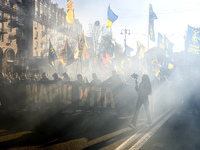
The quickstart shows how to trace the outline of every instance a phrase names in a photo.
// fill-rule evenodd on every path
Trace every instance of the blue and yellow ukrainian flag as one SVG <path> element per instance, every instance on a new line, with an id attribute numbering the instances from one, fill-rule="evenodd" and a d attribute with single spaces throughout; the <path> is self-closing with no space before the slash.
<path id="1" fill-rule="evenodd" d="M 50 38 L 49 41 L 49 55 L 48 60 L 49 64 L 53 66 L 54 68 L 55 66 L 55 60 L 59 59 L 58 58 L 54 49 L 51 43 Z"/>
<path id="2" fill-rule="evenodd" d="M 110 5 L 109 4 L 107 15 L 108 24 L 107 28 L 111 27 L 113 23 L 117 18 L 118 20 L 118 16 L 110 9 Z"/>
<path id="3" fill-rule="evenodd" d="M 126 43 L 125 46 L 125 54 L 126 56 L 130 56 L 130 54 L 133 50 L 133 48 L 129 47 Z"/>

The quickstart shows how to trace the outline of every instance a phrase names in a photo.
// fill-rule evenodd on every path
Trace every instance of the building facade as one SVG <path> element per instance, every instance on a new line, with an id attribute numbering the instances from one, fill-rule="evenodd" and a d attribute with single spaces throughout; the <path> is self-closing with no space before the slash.
<path id="1" fill-rule="evenodd" d="M 82 32 L 82 26 L 79 21 L 75 19 L 74 24 L 69 24 L 65 22 L 66 14 L 63 8 L 61 10 L 57 4 L 53 4 L 50 0 L 0 0 L 0 60 L 1 58 L 0 65 L 1 69 L 0 71 L 5 72 L 13 72 L 16 67 L 19 71 L 20 67 L 23 71 L 32 70 L 38 70 L 41 65 L 47 64 L 48 58 L 49 40 L 53 46 L 58 56 L 66 40 L 68 40 L 70 46 L 74 46 L 75 42 L 80 36 Z"/>
<path id="2" fill-rule="evenodd" d="M 20 8 L 15 4 L 17 3 L 12 3 L 11 1 L 7 0 L 0 0 L 0 71 L 3 72 L 13 72 L 15 68 L 15 66 L 18 66 L 19 64 L 19 54 L 20 42 L 21 36 L 20 28 L 24 25 L 19 20 L 20 17 L 21 19 L 24 15 L 24 13 L 18 9 Z"/>

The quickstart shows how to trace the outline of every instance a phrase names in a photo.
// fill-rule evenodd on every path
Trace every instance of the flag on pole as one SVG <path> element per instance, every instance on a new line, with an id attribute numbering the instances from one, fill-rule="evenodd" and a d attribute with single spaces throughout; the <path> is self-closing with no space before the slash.
<path id="1" fill-rule="evenodd" d="M 165 56 L 167 57 L 171 57 L 171 56 L 173 53 L 172 49 L 174 45 L 173 43 L 169 41 L 169 39 L 164 35 L 163 37 L 159 32 L 158 34 L 158 38 L 157 47 L 165 51 Z"/>
<path id="2" fill-rule="evenodd" d="M 111 27 L 114 22 L 114 21 L 118 19 L 118 16 L 110 9 L 110 5 L 109 5 L 107 13 L 107 18 L 108 24 L 107 28 Z"/>
<path id="3" fill-rule="evenodd" d="M 171 60 L 168 64 L 168 69 L 173 69 L 174 67 L 173 61 L 172 63 Z"/>
<path id="4" fill-rule="evenodd" d="M 79 41 L 78 47 L 78 51 L 79 51 L 78 57 L 82 57 L 84 54 L 87 48 L 88 48 L 84 34 L 84 30 Z"/>
<path id="5" fill-rule="evenodd" d="M 108 63 L 106 59 L 103 55 L 102 53 L 101 56 L 100 56 L 104 64 L 107 65 Z"/>
<path id="6" fill-rule="evenodd" d="M 72 0 L 67 0 L 67 4 L 66 15 L 66 22 L 69 23 L 73 24 L 74 20 L 74 14 L 75 16 L 74 11 L 74 9 Z"/>
<path id="7" fill-rule="evenodd" d="M 112 63 L 110 55 L 107 53 L 106 54 L 106 60 L 110 63 Z"/>
<path id="8" fill-rule="evenodd" d="M 149 35 L 151 40 L 155 42 L 154 26 L 154 20 L 158 18 L 157 17 L 155 13 L 153 11 L 152 4 L 149 4 Z"/>
<path id="9" fill-rule="evenodd" d="M 59 58 L 60 62 L 64 65 L 62 66 L 65 67 L 68 65 L 72 64 L 74 61 L 74 54 L 69 46 L 68 42 L 66 41 L 61 51 Z"/>
<path id="10" fill-rule="evenodd" d="M 74 54 L 74 59 L 78 59 L 79 57 L 78 58 L 79 52 L 78 47 L 79 43 L 79 39 L 78 39 L 75 44 L 72 50 L 72 51 Z"/>
<path id="11" fill-rule="evenodd" d="M 165 35 L 165 56 L 167 57 L 171 57 L 173 53 L 173 50 L 172 49 L 174 45 L 170 40 L 169 42 L 169 40 Z"/>
<path id="12" fill-rule="evenodd" d="M 141 58 L 144 58 L 144 53 L 146 50 L 147 49 L 143 46 L 145 45 L 142 45 L 138 40 L 137 43 L 137 52 Z"/>
<path id="13" fill-rule="evenodd" d="M 125 54 L 126 56 L 130 56 L 130 54 L 133 50 L 133 48 L 129 47 L 126 43 L 125 46 Z"/>
<path id="14" fill-rule="evenodd" d="M 185 46 L 186 51 L 190 53 L 191 54 L 198 55 L 199 57 L 200 53 L 200 43 L 199 41 L 200 37 L 199 39 L 200 35 L 200 28 L 195 28 L 188 25 L 187 36 Z"/>
<path id="15" fill-rule="evenodd" d="M 153 71 L 156 77 L 158 77 L 158 76 L 160 73 L 160 71 L 158 63 L 157 57 L 155 56 L 152 61 L 152 65 Z"/>
<path id="16" fill-rule="evenodd" d="M 158 38 L 157 43 L 157 47 L 163 50 L 165 50 L 165 40 L 164 36 L 162 36 L 158 31 Z"/>
<path id="17" fill-rule="evenodd" d="M 86 58 L 90 58 L 92 56 L 88 53 L 86 53 Z"/>
<path id="18" fill-rule="evenodd" d="M 51 43 L 50 38 L 49 40 L 49 53 L 48 60 L 49 64 L 53 66 L 55 69 L 55 60 L 59 59 L 58 58 L 54 49 Z"/>

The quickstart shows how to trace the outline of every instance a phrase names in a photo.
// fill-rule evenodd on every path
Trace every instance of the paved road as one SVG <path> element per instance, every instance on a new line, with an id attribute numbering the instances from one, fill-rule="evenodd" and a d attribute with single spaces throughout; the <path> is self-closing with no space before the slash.
<path id="1" fill-rule="evenodd" d="M 39 149 L 37 148 L 46 149 L 72 149 L 76 150 L 81 149 L 114 149 L 137 131 L 138 130 L 132 130 L 128 125 L 131 118 L 130 114 L 125 114 L 118 118 L 114 115 L 114 111 L 110 109 L 106 109 L 101 113 L 84 113 L 80 112 L 72 113 L 69 111 L 55 111 L 51 110 L 37 111 L 29 111 L 27 110 L 18 112 L 14 111 L 0 111 L 1 124 L 0 125 L 0 145 L 1 149 Z M 145 124 L 146 121 L 142 113 L 138 122 L 138 129 Z"/>
<path id="2" fill-rule="evenodd" d="M 0 145 L 1 149 L 19 149 L 23 150 L 30 149 L 56 149 L 75 150 L 86 149 L 90 150 L 97 149 L 111 150 L 116 148 L 137 132 L 139 130 L 146 125 L 146 117 L 143 109 L 141 109 L 139 117 L 137 129 L 134 130 L 128 126 L 132 116 L 132 112 L 127 112 L 123 114 L 118 118 L 115 114 L 115 111 L 111 109 L 105 109 L 100 113 L 97 112 L 93 113 L 84 113 L 80 111 L 73 113 L 68 109 L 62 111 L 58 111 L 50 109 L 45 110 L 31 111 L 32 110 L 14 111 L 0 111 L 0 116 L 1 120 L 0 127 Z"/>
<path id="3" fill-rule="evenodd" d="M 159 129 L 158 130 L 141 148 L 141 150 L 200 150 L 200 114 L 194 114 L 186 110 L 179 110 Z"/>

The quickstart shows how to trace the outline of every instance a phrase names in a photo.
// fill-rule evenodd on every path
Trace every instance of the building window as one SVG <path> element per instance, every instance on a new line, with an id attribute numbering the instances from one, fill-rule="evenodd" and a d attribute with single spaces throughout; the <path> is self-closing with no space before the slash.
<path id="1" fill-rule="evenodd" d="M 36 30 L 36 35 L 34 36 L 38 37 L 38 32 Z"/>
<path id="2" fill-rule="evenodd" d="M 4 25 L 3 27 L 3 23 L 0 23 L 0 30 L 3 31 Z"/>
<path id="3" fill-rule="evenodd" d="M 11 26 L 8 26 L 8 31 L 11 32 L 12 32 L 12 30 Z"/>
<path id="4" fill-rule="evenodd" d="M 41 43 L 41 48 L 43 48 L 43 43 Z"/>
<path id="5" fill-rule="evenodd" d="M 8 14 L 8 20 L 11 20 L 12 18 L 11 14 Z"/>
<path id="6" fill-rule="evenodd" d="M 38 56 L 38 52 L 36 52 L 36 56 Z"/>
<path id="7" fill-rule="evenodd" d="M 0 35 L 0 42 L 4 42 L 4 36 L 2 35 Z"/>
<path id="8" fill-rule="evenodd" d="M 12 41 L 9 37 L 8 39 L 8 43 L 11 43 Z"/>
<path id="9" fill-rule="evenodd" d="M 38 42 L 36 40 L 35 45 L 36 49 L 38 46 Z"/>
<path id="10" fill-rule="evenodd" d="M 3 17 L 3 11 L 0 11 L 0 17 Z"/>
<path id="11" fill-rule="evenodd" d="M 14 51 L 10 50 L 8 50 L 7 53 L 6 57 L 7 55 L 7 59 L 12 60 L 14 60 L 15 56 Z"/>
<path id="12" fill-rule="evenodd" d="M 38 26 L 38 22 L 35 23 L 36 29 Z"/>

